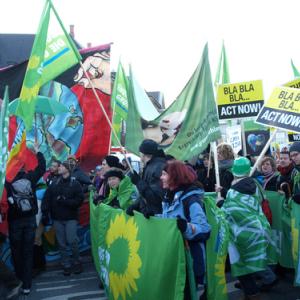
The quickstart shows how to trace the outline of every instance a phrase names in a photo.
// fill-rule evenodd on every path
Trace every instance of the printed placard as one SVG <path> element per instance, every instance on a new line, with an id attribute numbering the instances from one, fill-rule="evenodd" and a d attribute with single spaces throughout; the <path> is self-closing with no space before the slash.
<path id="1" fill-rule="evenodd" d="M 276 87 L 273 91 L 269 99 L 258 115 L 256 122 L 267 125 L 273 127 L 279 128 L 295 132 L 300 133 L 300 91 L 299 89 L 284 87 Z"/>
<path id="2" fill-rule="evenodd" d="M 262 81 L 257 79 L 256 81 L 244 82 L 232 84 L 227 84 L 219 85 L 217 93 L 217 99 L 219 119 L 232 119 L 250 117 L 257 116 L 264 103 Z"/>
<path id="3" fill-rule="evenodd" d="M 284 86 L 294 88 L 298 88 L 299 90 L 300 86 L 300 78 L 298 78 L 296 79 L 291 81 L 285 84 L 284 85 Z"/>

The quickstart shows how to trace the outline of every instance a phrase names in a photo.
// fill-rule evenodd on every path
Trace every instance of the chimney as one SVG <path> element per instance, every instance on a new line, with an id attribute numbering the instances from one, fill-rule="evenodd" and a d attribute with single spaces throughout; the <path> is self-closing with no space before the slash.
<path id="1" fill-rule="evenodd" d="M 87 48 L 91 48 L 92 47 L 92 43 L 90 42 L 87 43 Z"/>
<path id="2" fill-rule="evenodd" d="M 70 25 L 70 33 L 69 33 L 72 38 L 74 39 L 75 37 L 75 30 L 74 29 L 75 25 Z"/>

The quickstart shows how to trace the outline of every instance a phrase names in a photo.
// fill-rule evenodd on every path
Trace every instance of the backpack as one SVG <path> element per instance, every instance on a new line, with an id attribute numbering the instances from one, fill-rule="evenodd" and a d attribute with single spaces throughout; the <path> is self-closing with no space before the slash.
<path id="1" fill-rule="evenodd" d="M 21 215 L 31 213 L 34 209 L 34 197 L 32 189 L 30 180 L 26 179 L 27 178 L 22 178 L 12 183 L 12 196 L 14 201 L 15 207 L 19 213 Z"/>
<path id="2" fill-rule="evenodd" d="M 202 201 L 200 197 L 200 195 L 203 193 L 199 191 L 190 191 L 185 194 L 181 195 L 180 198 L 182 202 L 183 206 L 184 215 L 188 223 L 189 222 L 191 221 L 189 207 L 194 203 L 198 203 L 201 207 L 204 213 L 205 213 L 205 209 Z M 193 238 L 195 239 L 189 241 L 189 245 L 190 244 L 193 242 L 204 242 L 209 238 L 210 234 L 210 232 L 206 233 L 202 233 L 201 236 L 197 236 Z M 192 195 L 198 195 L 198 197 L 196 198 L 187 198 Z"/>

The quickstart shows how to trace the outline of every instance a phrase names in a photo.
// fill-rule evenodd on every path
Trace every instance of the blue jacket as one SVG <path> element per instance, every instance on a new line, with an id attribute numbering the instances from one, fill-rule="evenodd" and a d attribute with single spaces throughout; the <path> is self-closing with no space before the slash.
<path id="1" fill-rule="evenodd" d="M 206 216 L 201 204 L 204 193 L 204 191 L 194 186 L 177 191 L 169 198 L 166 197 L 162 204 L 163 210 L 161 217 L 166 218 L 176 218 L 179 216 L 187 221 L 187 228 L 183 235 L 186 240 L 188 240 L 190 250 L 193 260 L 193 267 L 196 283 L 203 284 L 205 272 L 205 242 L 209 237 L 211 229 L 210 225 L 208 224 Z"/>
<path id="2" fill-rule="evenodd" d="M 204 191 L 201 189 L 196 187 L 192 187 L 185 190 L 177 191 L 174 195 L 173 199 L 165 198 L 163 202 L 162 201 L 163 212 L 161 216 L 164 218 L 176 218 L 179 216 L 184 219 L 187 220 L 188 224 L 186 232 L 184 234 L 184 238 L 188 240 L 201 239 L 201 236 L 205 237 L 211 230 L 211 228 L 207 221 L 205 213 L 201 205 L 197 200 L 202 199 L 204 195 Z M 189 209 L 189 219 L 185 215 L 184 210 L 184 206 L 183 201 L 189 201 L 190 204 Z"/>

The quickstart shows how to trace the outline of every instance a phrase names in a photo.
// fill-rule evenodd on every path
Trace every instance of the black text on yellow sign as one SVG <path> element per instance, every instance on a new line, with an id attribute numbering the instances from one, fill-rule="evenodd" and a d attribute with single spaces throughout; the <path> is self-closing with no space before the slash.
<path id="1" fill-rule="evenodd" d="M 232 119 L 237 118 L 252 117 L 257 115 L 263 105 L 263 94 L 262 81 L 258 79 L 257 81 L 245 82 L 233 84 L 229 84 L 223 85 L 218 86 L 217 99 L 219 119 Z"/>
<path id="2" fill-rule="evenodd" d="M 300 132 L 300 93 L 299 89 L 290 88 L 282 87 L 278 87 L 273 90 L 270 98 L 259 114 L 256 121 L 259 123 L 265 124 L 269 126 L 275 127 L 288 130 L 295 132 Z"/>

